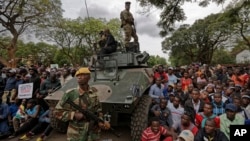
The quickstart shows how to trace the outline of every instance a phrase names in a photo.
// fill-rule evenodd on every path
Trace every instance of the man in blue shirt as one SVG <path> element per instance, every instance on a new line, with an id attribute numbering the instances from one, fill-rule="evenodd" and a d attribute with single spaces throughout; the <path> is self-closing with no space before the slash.
<path id="1" fill-rule="evenodd" d="M 159 77 L 157 78 L 156 79 L 155 85 L 154 83 L 150 88 L 149 95 L 152 99 L 152 103 L 154 104 L 159 103 L 161 98 L 164 98 L 163 91 L 164 90 L 164 86 L 161 82 L 161 78 Z"/>

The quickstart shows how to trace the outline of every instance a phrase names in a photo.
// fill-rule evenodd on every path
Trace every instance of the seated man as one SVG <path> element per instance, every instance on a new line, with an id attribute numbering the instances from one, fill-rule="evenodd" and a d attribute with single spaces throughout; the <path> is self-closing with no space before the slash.
<path id="1" fill-rule="evenodd" d="M 160 125 L 165 127 L 166 128 L 170 127 L 174 124 L 173 123 L 171 112 L 167 106 L 167 100 L 163 98 L 164 99 L 160 99 L 160 103 L 159 104 L 155 104 L 151 109 L 151 111 L 155 117 L 158 117 L 160 121 Z"/>
<path id="2" fill-rule="evenodd" d="M 42 141 L 45 137 L 49 135 L 53 129 L 50 125 L 50 116 L 48 116 L 52 114 L 50 114 L 50 110 L 47 110 L 44 114 L 43 112 L 43 116 L 42 114 L 40 118 L 39 116 L 39 120 L 38 124 L 27 133 L 20 138 L 18 139 L 21 140 L 28 140 L 33 136 L 43 129 L 44 131 L 40 137 L 36 139 L 38 140 L 36 141 Z"/>
<path id="3" fill-rule="evenodd" d="M 104 45 L 105 46 L 101 46 L 100 56 L 102 56 L 106 54 L 110 54 L 116 51 L 117 47 L 117 43 L 115 39 L 111 33 L 109 29 L 105 29 L 104 32 L 104 34 L 106 38 L 106 41 Z"/>
<path id="4" fill-rule="evenodd" d="M 31 129 L 33 127 L 36 125 L 37 125 L 39 117 L 43 112 L 42 108 L 38 105 L 37 105 L 35 100 L 34 99 L 30 99 L 27 103 L 27 107 L 26 108 L 25 113 L 28 113 L 25 116 L 25 122 L 19 127 L 21 128 L 15 129 L 15 130 L 14 134 L 8 137 L 11 138 L 18 136 L 19 134 Z M 13 124 L 18 124 L 16 120 L 13 120 Z"/>
<path id="5" fill-rule="evenodd" d="M 172 141 L 172 133 L 167 130 L 167 129 L 160 125 L 160 121 L 159 118 L 155 117 L 153 118 L 152 118 L 150 122 L 150 126 L 144 130 L 141 137 L 141 141 L 158 141 L 163 138 L 164 138 L 163 141 Z"/>
<path id="6" fill-rule="evenodd" d="M 151 87 L 150 86 L 149 95 L 152 99 L 152 104 L 159 104 L 161 98 L 164 98 L 163 92 L 164 86 L 161 82 L 161 78 L 159 78 L 161 77 L 157 78 L 155 84 L 154 83 Z"/>
<path id="7" fill-rule="evenodd" d="M 243 108 L 245 115 L 244 113 L 245 117 L 245 125 L 250 125 L 250 96 L 245 94 L 246 95 L 244 95 L 241 97 L 242 101 L 242 110 Z"/>
<path id="8" fill-rule="evenodd" d="M 230 139 L 230 128 L 227 128 L 231 126 L 229 125 L 244 125 L 244 118 L 241 116 L 243 115 L 237 114 L 237 108 L 234 104 L 230 103 L 228 104 L 227 104 L 225 108 L 226 111 L 227 112 L 221 115 L 220 116 L 220 129 L 226 136 L 229 141 Z"/>
<path id="9" fill-rule="evenodd" d="M 49 78 L 47 79 L 42 83 L 41 82 L 40 89 L 39 93 L 37 93 L 37 97 L 36 98 L 38 99 L 36 99 L 38 103 L 44 110 L 48 110 L 49 108 L 48 104 L 46 103 L 44 99 L 46 96 L 51 94 L 60 88 L 61 86 L 60 80 L 57 78 L 56 73 L 51 73 Z"/>
<path id="10" fill-rule="evenodd" d="M 180 105 L 181 99 L 178 95 L 176 96 L 175 97 L 173 101 L 173 105 L 168 107 L 170 110 L 172 114 L 172 119 L 175 124 L 175 122 L 179 122 L 181 121 L 181 117 L 184 112 L 184 108 Z"/>
<path id="11" fill-rule="evenodd" d="M 207 119 L 205 123 L 205 127 L 200 129 L 198 133 L 196 135 L 194 141 L 208 141 L 212 139 L 214 141 L 229 141 L 226 137 L 224 133 L 218 129 L 217 129 L 215 120 L 211 118 Z"/>
<path id="12" fill-rule="evenodd" d="M 171 129 L 172 132 L 177 134 L 177 135 L 181 133 L 182 131 L 189 130 L 191 131 L 193 135 L 196 135 L 198 131 L 198 129 L 194 124 L 193 122 L 192 124 L 192 120 L 193 120 L 191 116 L 192 116 L 192 113 L 188 112 L 185 112 L 181 117 L 181 121 L 179 123 L 177 122 L 174 123 Z"/>
<path id="13" fill-rule="evenodd" d="M 197 113 L 195 116 L 195 124 L 199 129 L 204 127 L 205 125 L 205 121 L 209 118 L 214 119 L 216 124 L 216 127 L 219 128 L 220 128 L 220 118 L 214 114 L 213 113 L 213 105 L 210 103 L 205 103 L 203 110 L 203 112 Z"/>

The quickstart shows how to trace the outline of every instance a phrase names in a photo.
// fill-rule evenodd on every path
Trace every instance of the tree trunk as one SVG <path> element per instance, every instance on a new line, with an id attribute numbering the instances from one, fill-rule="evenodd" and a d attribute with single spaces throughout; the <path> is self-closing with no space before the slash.
<path id="1" fill-rule="evenodd" d="M 6 66 L 7 67 L 11 68 L 15 68 L 17 67 L 17 63 L 19 59 L 15 57 L 15 55 L 17 48 L 17 44 L 18 34 L 14 35 L 14 36 L 11 41 L 7 48 L 7 52 L 8 56 L 7 61 L 5 58 L 1 57 L 0 58 L 0 62 Z"/>

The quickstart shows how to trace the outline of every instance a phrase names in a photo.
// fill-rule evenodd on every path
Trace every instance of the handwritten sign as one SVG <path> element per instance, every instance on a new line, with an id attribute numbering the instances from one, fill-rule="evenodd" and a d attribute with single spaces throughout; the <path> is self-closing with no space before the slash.
<path id="1" fill-rule="evenodd" d="M 58 64 L 50 64 L 50 68 L 52 68 L 50 69 L 57 68 L 58 70 L 59 66 Z"/>
<path id="2" fill-rule="evenodd" d="M 20 84 L 18 87 L 18 97 L 19 99 L 32 98 L 33 87 L 33 83 L 29 83 L 25 84 Z"/>

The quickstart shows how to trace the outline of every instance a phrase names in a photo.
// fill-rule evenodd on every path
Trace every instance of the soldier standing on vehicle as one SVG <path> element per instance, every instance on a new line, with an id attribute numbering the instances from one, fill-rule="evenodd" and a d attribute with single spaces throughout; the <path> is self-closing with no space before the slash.
<path id="1" fill-rule="evenodd" d="M 132 13 L 128 10 L 130 10 L 130 6 L 131 2 L 125 2 L 125 10 L 124 10 L 120 13 L 121 25 L 121 29 L 122 27 L 125 33 L 125 47 L 128 47 L 128 43 L 129 43 L 131 39 L 131 35 L 134 39 L 134 42 L 138 42 L 138 37 L 136 33 L 134 21 L 134 19 Z"/>
<path id="2" fill-rule="evenodd" d="M 65 122 L 69 120 L 69 125 L 67 131 L 67 140 L 70 141 L 95 141 L 99 139 L 100 135 L 100 129 L 105 129 L 105 130 L 110 128 L 110 124 L 106 122 L 102 123 L 102 122 L 95 123 L 97 122 L 92 120 L 94 119 L 89 119 L 89 117 L 78 111 L 68 104 L 66 101 L 69 100 L 73 102 L 83 109 L 89 111 L 93 113 L 97 113 L 101 110 L 100 108 L 100 104 L 97 96 L 97 92 L 96 88 L 92 87 L 90 87 L 88 83 L 90 79 L 90 72 L 88 68 L 80 68 L 76 73 L 75 75 L 77 79 L 78 83 L 78 88 L 72 89 L 67 91 L 59 102 L 56 107 L 56 111 L 54 113 L 57 119 L 58 119 Z M 99 116 L 104 114 L 99 113 L 101 114 L 96 116 Z"/>

